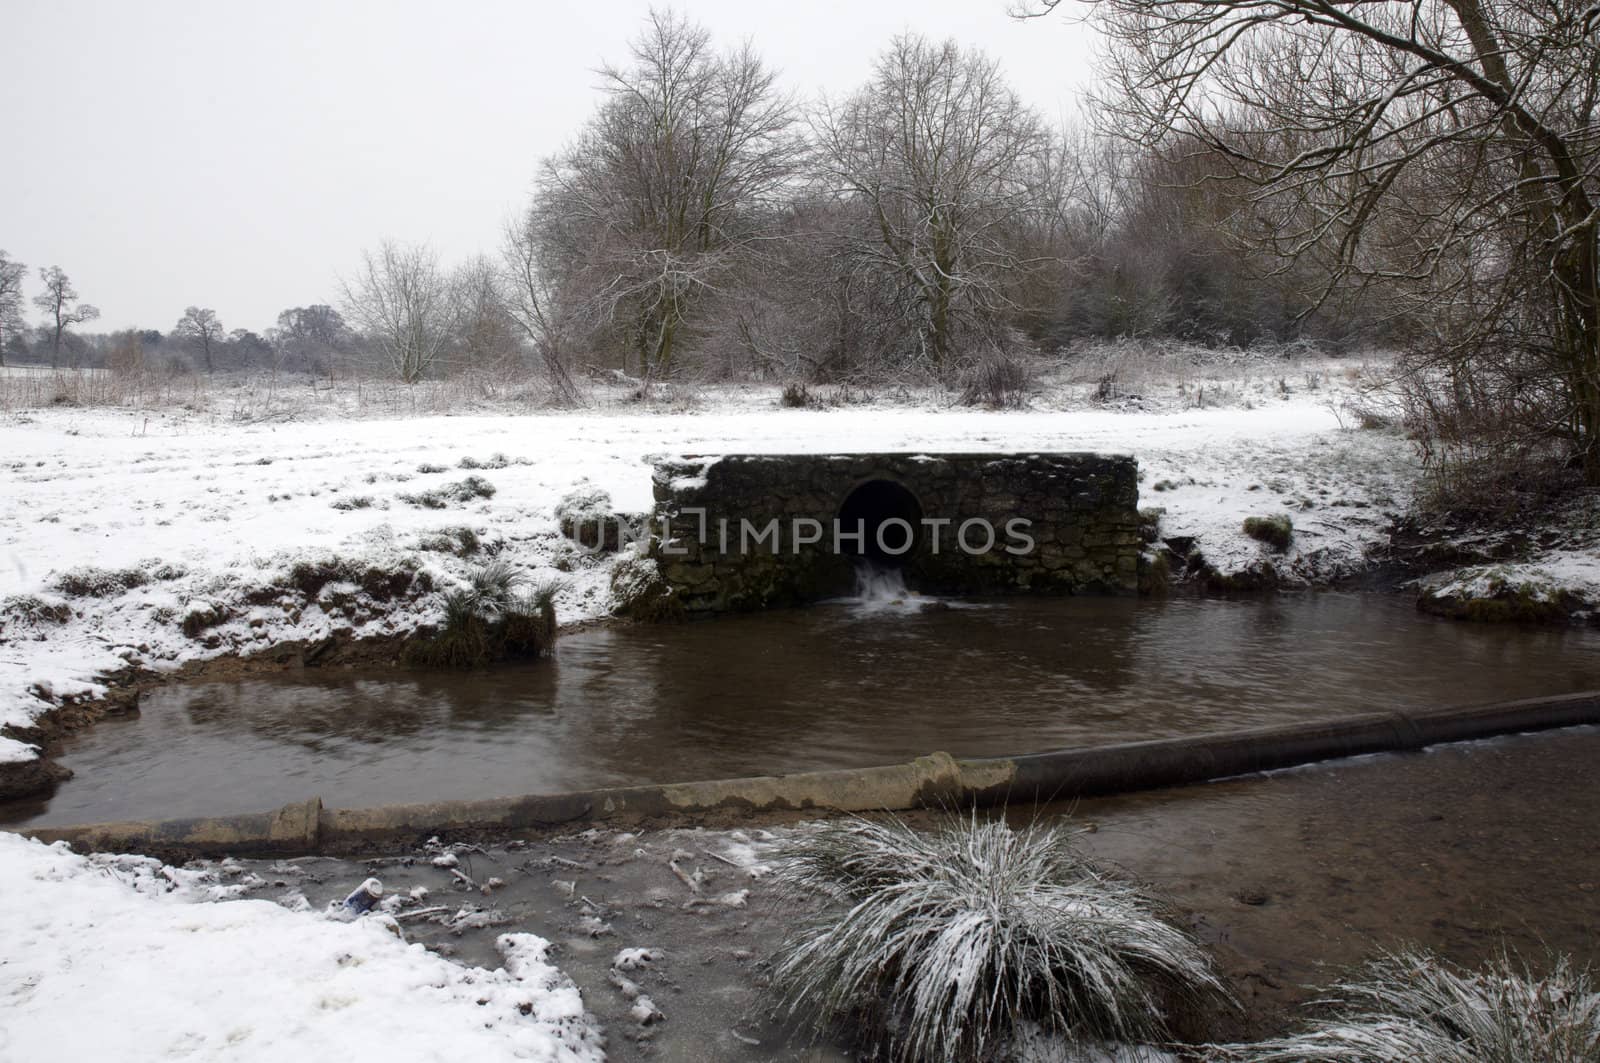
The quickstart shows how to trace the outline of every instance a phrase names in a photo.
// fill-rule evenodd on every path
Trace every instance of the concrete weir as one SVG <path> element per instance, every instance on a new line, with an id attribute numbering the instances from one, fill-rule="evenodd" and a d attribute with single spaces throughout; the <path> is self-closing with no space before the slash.
<path id="1" fill-rule="evenodd" d="M 875 454 L 693 456 L 656 460 L 653 481 L 658 525 L 667 528 L 657 556 L 663 574 L 688 613 L 703 614 L 799 604 L 850 592 L 858 560 L 901 570 L 911 588 L 932 593 L 1132 593 L 1136 589 L 1139 548 L 1136 462 L 1132 457 L 1086 453 Z"/>
<path id="2" fill-rule="evenodd" d="M 1600 722 L 1600 690 L 1556 697 L 1425 711 L 1388 711 L 1225 733 L 1100 746 L 1013 757 L 963 760 L 939 752 L 899 765 L 764 777 L 347 810 L 327 809 L 315 798 L 270 812 L 214 818 L 24 829 L 23 833 L 47 842 L 65 841 L 81 851 L 130 851 L 168 857 L 369 852 L 414 847 L 429 836 L 514 833 L 588 822 L 625 823 L 715 812 L 749 814 L 800 810 L 864 812 L 1036 802 L 1178 785 L 1356 755 L 1416 750 L 1435 744 Z"/>

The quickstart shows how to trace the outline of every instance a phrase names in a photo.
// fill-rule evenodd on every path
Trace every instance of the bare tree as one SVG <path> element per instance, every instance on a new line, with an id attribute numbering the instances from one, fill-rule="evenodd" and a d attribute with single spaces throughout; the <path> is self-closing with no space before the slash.
<path id="1" fill-rule="evenodd" d="M 1180 136 L 1234 163 L 1236 175 L 1252 183 L 1258 236 L 1287 257 L 1314 259 L 1324 280 L 1319 298 L 1351 288 L 1390 302 L 1422 331 L 1423 375 L 1443 382 L 1464 426 L 1512 425 L 1517 440 L 1567 440 L 1591 484 L 1600 484 L 1600 79 L 1596 9 L 1582 0 L 1363 0 L 1088 0 L 1109 40 L 1115 92 L 1108 100 L 1107 121 L 1149 145 L 1171 144 Z"/>
<path id="2" fill-rule="evenodd" d="M 447 346 L 452 327 L 451 300 L 434 251 L 426 245 L 404 245 L 386 240 L 376 252 L 364 251 L 362 267 L 354 277 L 341 281 L 347 313 L 378 347 L 396 375 L 405 384 L 415 384 L 436 366 Z"/>
<path id="3" fill-rule="evenodd" d="M 501 251 L 505 277 L 505 306 L 510 317 L 534 348 L 559 399 L 568 404 L 578 403 L 580 396 L 571 375 L 567 347 L 572 330 L 571 307 L 563 302 L 555 270 L 544 260 L 545 244 L 539 237 L 539 215 L 531 209 L 521 222 L 508 223 Z"/>
<path id="4" fill-rule="evenodd" d="M 45 326 L 50 338 L 52 368 L 59 368 L 59 358 L 64 339 L 72 326 L 99 318 L 99 310 L 94 306 L 82 303 L 67 274 L 58 265 L 40 269 L 40 277 L 45 286 L 45 292 L 34 298 L 34 303 L 51 318 Z"/>
<path id="5" fill-rule="evenodd" d="M 959 329 L 989 323 L 1013 308 L 1008 287 L 1029 262 L 1019 253 L 1016 239 L 1022 217 L 1040 207 L 1039 182 L 1050 144 L 1037 117 L 1006 84 L 996 63 L 977 50 L 964 50 L 953 40 L 936 44 L 914 34 L 898 37 L 877 61 L 872 81 L 854 96 L 825 108 L 816 126 L 826 175 L 837 195 L 864 207 L 869 223 L 851 242 L 850 253 L 857 265 L 894 279 L 907 312 L 911 313 L 926 361 L 938 370 L 948 366 L 956 350 Z"/>
<path id="6" fill-rule="evenodd" d="M 27 271 L 24 264 L 9 259 L 4 251 L 0 249 L 0 367 L 5 366 L 5 347 L 24 332 L 26 325 L 23 308 L 22 283 Z"/>
<path id="7" fill-rule="evenodd" d="M 509 312 L 506 279 L 497 264 L 486 256 L 480 254 L 468 259 L 451 272 L 448 283 L 453 325 L 452 358 L 461 370 L 470 373 L 504 373 L 514 369 L 521 355 L 522 331 Z"/>
<path id="8" fill-rule="evenodd" d="M 631 65 L 601 70 L 606 100 L 571 146 L 545 163 L 529 223 L 549 263 L 561 273 L 563 293 L 591 319 L 615 324 L 645 376 L 668 373 L 697 305 L 718 291 L 770 234 L 774 209 L 794 174 L 805 144 L 795 133 L 796 112 L 791 98 L 776 88 L 776 75 L 747 47 L 719 55 L 712 50 L 708 32 L 670 13 L 652 12 L 644 33 L 632 43 Z"/>
<path id="9" fill-rule="evenodd" d="M 226 331 L 214 310 L 190 305 L 171 331 L 172 335 L 186 342 L 192 350 L 200 355 L 207 373 L 213 373 L 215 368 L 215 352 L 219 345 L 226 337 Z"/>

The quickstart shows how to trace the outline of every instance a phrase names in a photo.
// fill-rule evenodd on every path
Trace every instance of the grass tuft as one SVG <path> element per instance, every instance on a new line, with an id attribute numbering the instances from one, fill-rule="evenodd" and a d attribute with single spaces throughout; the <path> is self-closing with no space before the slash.
<path id="1" fill-rule="evenodd" d="M 1172 1013 L 1225 996 L 1203 949 L 1138 887 L 1104 872 L 1077 852 L 1064 828 L 1034 826 L 1020 831 L 972 817 L 922 832 L 897 821 L 852 820 L 823 826 L 782 850 L 775 864 L 779 883 L 798 893 L 818 893 L 836 902 L 794 931 L 780 951 L 773 971 L 792 1014 L 814 1016 L 820 1029 L 849 1023 L 892 1060 L 987 1060 L 1014 1051 L 1027 1030 L 1082 1046 L 1152 1043 L 1168 1039 Z"/>
<path id="2" fill-rule="evenodd" d="M 1332 1014 L 1297 1035 L 1251 1045 L 1218 1046 L 1212 1050 L 1211 1059 L 1253 1063 L 1591 1063 L 1600 1058 L 1600 991 L 1588 969 L 1575 969 L 1566 957 L 1551 957 L 1548 974 L 1537 976 L 1524 964 L 1505 954 L 1478 971 L 1463 970 L 1424 950 L 1385 955 L 1367 965 L 1359 976 L 1333 987 Z"/>
<path id="3" fill-rule="evenodd" d="M 91 566 L 81 566 L 69 570 L 57 576 L 52 585 L 52 589 L 61 594 L 71 597 L 88 597 L 101 598 L 112 597 L 150 583 L 150 576 L 140 568 L 110 569 Z"/>
<path id="4" fill-rule="evenodd" d="M 434 531 L 420 534 L 417 548 L 427 551 L 451 554 L 460 558 L 466 558 L 477 554 L 482 548 L 482 543 L 476 531 L 466 526 L 440 528 Z"/>
<path id="5" fill-rule="evenodd" d="M 1267 545 L 1278 552 L 1286 551 L 1292 543 L 1293 535 L 1293 526 L 1290 517 L 1282 513 L 1266 517 L 1254 516 L 1245 519 L 1241 528 L 1245 535 Z"/>
<path id="6" fill-rule="evenodd" d="M 446 668 L 476 667 L 499 660 L 539 658 L 549 653 L 557 636 L 557 622 L 554 599 L 564 585 L 560 580 L 539 581 L 530 586 L 525 575 L 506 562 L 497 559 L 471 572 L 467 586 L 442 594 L 443 621 L 433 636 L 415 639 L 405 648 L 406 661 L 423 667 Z"/>
<path id="7" fill-rule="evenodd" d="M 471 475 L 459 481 L 448 483 L 427 491 L 399 495 L 400 500 L 418 507 L 433 509 L 444 509 L 453 504 L 466 504 L 478 498 L 491 498 L 496 492 L 494 485 L 481 477 Z"/>

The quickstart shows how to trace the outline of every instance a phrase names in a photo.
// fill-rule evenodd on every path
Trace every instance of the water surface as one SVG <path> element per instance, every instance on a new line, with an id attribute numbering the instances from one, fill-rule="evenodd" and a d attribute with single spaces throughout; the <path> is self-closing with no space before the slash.
<path id="1" fill-rule="evenodd" d="M 566 636 L 552 661 L 466 673 L 311 671 L 241 681 L 174 685 L 148 695 L 137 718 L 105 721 L 68 744 L 60 761 L 78 773 L 49 800 L 0 805 L 0 822 L 41 824 L 252 812 L 317 795 L 334 808 L 880 764 L 943 749 L 959 756 L 1000 755 L 1114 741 L 1208 732 L 1371 710 L 1429 707 L 1571 692 L 1600 686 L 1600 632 L 1470 625 L 1419 615 L 1407 600 L 1379 595 L 1325 593 L 1236 600 L 1023 599 L 918 609 L 841 603 L 691 624 L 592 630 Z"/>

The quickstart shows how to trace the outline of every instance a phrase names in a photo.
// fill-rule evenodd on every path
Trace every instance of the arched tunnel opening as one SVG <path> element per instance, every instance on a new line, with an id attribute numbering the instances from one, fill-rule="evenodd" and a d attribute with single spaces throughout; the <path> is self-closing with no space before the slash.
<path id="1" fill-rule="evenodd" d="M 873 479 L 860 484 L 847 495 L 838 512 L 838 533 L 842 551 L 882 568 L 892 568 L 904 565 L 914 554 L 921 530 L 922 509 L 914 494 L 900 482 L 887 479 Z M 859 527 L 863 534 L 859 541 L 853 538 Z"/>

